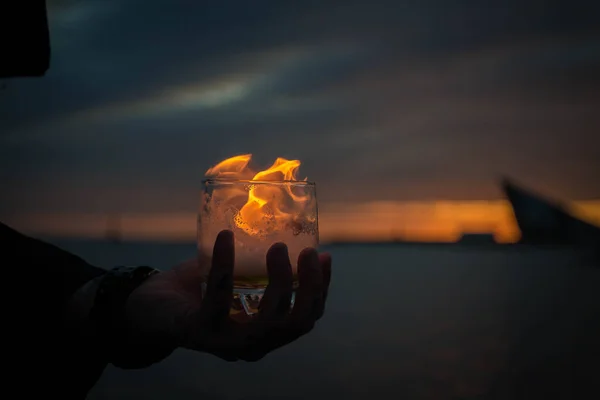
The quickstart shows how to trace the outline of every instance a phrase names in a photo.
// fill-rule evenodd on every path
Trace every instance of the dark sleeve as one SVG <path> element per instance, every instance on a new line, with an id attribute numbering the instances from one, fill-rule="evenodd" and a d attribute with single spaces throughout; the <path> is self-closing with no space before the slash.
<path id="1" fill-rule="evenodd" d="M 13 273 L 24 278 L 34 273 L 40 282 L 44 283 L 39 289 L 46 299 L 57 307 L 63 306 L 76 290 L 90 280 L 103 274 L 106 270 L 92 266 L 79 257 L 48 243 L 24 235 L 5 225 L 0 222 L 0 239 L 5 251 L 4 256 L 8 259 L 19 260 L 19 269 L 13 269 Z"/>
<path id="2" fill-rule="evenodd" d="M 24 235 L 0 223 L 0 242 L 2 246 L 2 264 L 4 286 L 9 296 L 4 305 L 10 318 L 9 329 L 10 343 L 18 350 L 14 356 L 12 371 L 18 381 L 22 379 L 32 380 L 32 385 L 22 386 L 20 391 L 32 395 L 42 389 L 46 395 L 57 395 L 62 398 L 83 398 L 99 377 L 107 363 L 97 349 L 97 338 L 79 336 L 65 321 L 66 307 L 72 295 L 87 282 L 102 275 L 106 270 L 90 265 L 82 259 L 53 245 Z"/>

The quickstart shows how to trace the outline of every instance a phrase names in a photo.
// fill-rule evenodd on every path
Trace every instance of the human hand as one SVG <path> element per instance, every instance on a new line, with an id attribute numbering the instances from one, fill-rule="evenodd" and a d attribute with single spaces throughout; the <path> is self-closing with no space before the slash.
<path id="1" fill-rule="evenodd" d="M 149 358 L 145 364 L 159 361 L 171 352 L 158 350 L 152 358 L 153 348 L 160 349 L 181 347 L 213 354 L 225 360 L 232 361 L 240 360 L 257 361 L 270 352 L 291 342 L 312 330 L 316 322 L 323 315 L 331 276 L 331 257 L 325 253 L 319 255 L 315 249 L 309 248 L 303 250 L 298 259 L 298 272 L 299 284 L 296 294 L 294 307 L 290 310 L 293 280 L 292 269 L 286 245 L 279 243 L 272 246 L 266 256 L 269 284 L 260 303 L 259 312 L 251 317 L 244 314 L 229 315 L 233 296 L 233 272 L 235 261 L 234 237 L 232 231 L 223 231 L 217 236 L 211 261 L 205 256 L 184 263 L 170 270 L 154 275 L 132 293 L 128 301 L 127 312 L 131 334 L 149 344 L 146 353 Z M 204 299 L 202 295 L 202 284 L 207 284 Z M 204 273 L 210 262 L 210 269 L 207 280 Z"/>

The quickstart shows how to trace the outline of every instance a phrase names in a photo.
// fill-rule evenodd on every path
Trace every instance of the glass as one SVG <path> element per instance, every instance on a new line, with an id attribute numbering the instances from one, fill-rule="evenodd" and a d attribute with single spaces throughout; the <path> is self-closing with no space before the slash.
<path id="1" fill-rule="evenodd" d="M 274 243 L 282 242 L 287 245 L 294 278 L 294 288 L 297 284 L 297 262 L 300 252 L 307 247 L 317 248 L 319 243 L 318 226 L 318 212 L 315 183 L 303 181 L 268 181 L 205 179 L 202 183 L 202 190 L 198 221 L 197 238 L 198 250 L 210 257 L 217 236 L 223 229 L 234 231 L 235 244 L 234 296 L 230 313 L 244 313 L 251 315 L 257 312 L 258 306 L 268 282 L 268 275 L 266 265 L 266 255 L 268 250 Z"/>

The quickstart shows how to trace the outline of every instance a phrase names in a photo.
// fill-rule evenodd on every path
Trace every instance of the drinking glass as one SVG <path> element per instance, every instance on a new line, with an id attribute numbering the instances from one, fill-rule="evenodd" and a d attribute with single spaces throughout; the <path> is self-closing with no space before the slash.
<path id="1" fill-rule="evenodd" d="M 231 313 L 245 313 L 249 315 L 256 313 L 268 282 L 266 259 L 267 250 L 275 243 L 282 242 L 287 245 L 294 278 L 294 289 L 297 285 L 297 263 L 300 252 L 307 247 L 318 248 L 319 241 L 318 226 L 318 212 L 315 183 L 304 181 L 268 181 L 213 179 L 204 179 L 202 183 L 201 198 L 197 224 L 197 250 L 210 258 L 217 235 L 223 230 L 227 229 L 234 232 L 235 244 L 234 294 Z"/>

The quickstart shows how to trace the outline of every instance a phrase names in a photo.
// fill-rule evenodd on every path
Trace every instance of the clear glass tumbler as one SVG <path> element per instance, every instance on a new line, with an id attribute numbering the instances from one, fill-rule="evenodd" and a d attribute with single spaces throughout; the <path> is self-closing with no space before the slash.
<path id="1" fill-rule="evenodd" d="M 315 183 L 305 181 L 260 181 L 248 180 L 204 179 L 202 183 L 202 190 L 198 221 L 197 237 L 198 251 L 210 257 L 217 235 L 223 230 L 227 229 L 233 231 L 235 240 L 234 298 L 231 313 L 244 313 L 251 315 L 257 312 L 260 301 L 268 282 L 268 275 L 266 265 L 266 255 L 268 250 L 274 243 L 282 242 L 287 245 L 296 286 L 297 280 L 297 262 L 300 252 L 307 247 L 317 248 L 319 243 L 318 224 L 318 212 Z"/>

